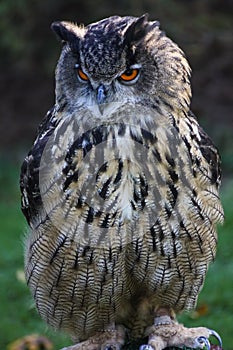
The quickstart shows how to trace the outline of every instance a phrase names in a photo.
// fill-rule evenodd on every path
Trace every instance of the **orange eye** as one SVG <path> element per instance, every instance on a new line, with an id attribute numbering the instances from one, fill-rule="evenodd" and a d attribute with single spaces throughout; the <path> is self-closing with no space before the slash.
<path id="1" fill-rule="evenodd" d="M 77 71 L 78 71 L 78 75 L 80 79 L 84 81 L 88 81 L 89 79 L 87 75 L 79 68 Z"/>
<path id="2" fill-rule="evenodd" d="M 122 81 L 126 82 L 130 82 L 134 80 L 138 75 L 139 74 L 139 70 L 137 69 L 127 69 L 120 77 Z"/>

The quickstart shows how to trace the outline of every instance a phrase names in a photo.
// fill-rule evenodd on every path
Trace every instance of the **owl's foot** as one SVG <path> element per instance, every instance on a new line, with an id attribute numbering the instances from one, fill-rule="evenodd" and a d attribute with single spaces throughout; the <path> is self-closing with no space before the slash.
<path id="1" fill-rule="evenodd" d="M 139 350 L 160 350 L 164 349 L 168 347 L 185 347 L 193 349 L 202 349 L 205 347 L 209 350 L 211 348 L 209 340 L 209 336 L 214 336 L 219 342 L 221 348 L 222 346 L 222 342 L 220 336 L 214 331 L 208 329 L 204 327 L 191 328 L 187 328 L 177 322 L 172 315 L 164 314 L 160 315 L 157 315 L 153 326 L 148 328 L 146 332 L 149 338 L 147 345 L 142 345 Z"/>
<path id="2" fill-rule="evenodd" d="M 116 326 L 116 328 L 103 331 L 104 332 L 99 332 L 95 335 L 82 342 L 69 347 L 64 348 L 61 350 L 120 350 L 123 344 L 124 344 L 125 336 L 125 331 L 124 327 L 120 326 Z"/>

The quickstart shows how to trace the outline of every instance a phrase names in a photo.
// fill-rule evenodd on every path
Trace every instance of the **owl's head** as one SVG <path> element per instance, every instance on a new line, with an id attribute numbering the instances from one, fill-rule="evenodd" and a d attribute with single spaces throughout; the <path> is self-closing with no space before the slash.
<path id="1" fill-rule="evenodd" d="M 78 26 L 69 22 L 56 22 L 52 24 L 52 29 L 62 41 L 64 45 L 56 70 L 56 99 L 58 104 L 65 103 L 74 110 L 81 107 L 100 106 L 101 111 L 110 104 L 122 105 L 126 103 L 143 104 L 163 104 L 173 108 L 188 109 L 190 102 L 190 69 L 181 49 L 161 32 L 157 21 L 148 21 L 147 14 L 138 18 L 114 16 L 86 26 Z"/>

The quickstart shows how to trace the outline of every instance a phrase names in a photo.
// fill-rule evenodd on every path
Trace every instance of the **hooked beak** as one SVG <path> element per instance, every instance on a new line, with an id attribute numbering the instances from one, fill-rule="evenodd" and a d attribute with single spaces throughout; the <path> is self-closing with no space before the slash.
<path id="1" fill-rule="evenodd" d="M 107 96 L 106 91 L 106 89 L 104 85 L 102 83 L 97 89 L 97 102 L 99 105 L 104 104 Z"/>

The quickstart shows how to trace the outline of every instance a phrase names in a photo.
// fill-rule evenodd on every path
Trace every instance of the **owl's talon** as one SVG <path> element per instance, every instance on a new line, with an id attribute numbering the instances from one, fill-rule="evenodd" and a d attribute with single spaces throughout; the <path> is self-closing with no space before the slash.
<path id="1" fill-rule="evenodd" d="M 215 337 L 218 341 L 221 348 L 222 348 L 222 340 L 220 336 L 217 332 L 213 330 L 209 330 L 210 334 L 210 336 L 211 336 Z"/>
<path id="2" fill-rule="evenodd" d="M 197 338 L 197 343 L 200 344 L 201 347 L 199 348 L 201 349 L 205 348 L 203 347 L 206 346 L 207 350 L 210 350 L 211 348 L 210 343 L 208 339 L 209 338 L 207 338 L 203 336 L 199 336 L 201 337 Z"/>

